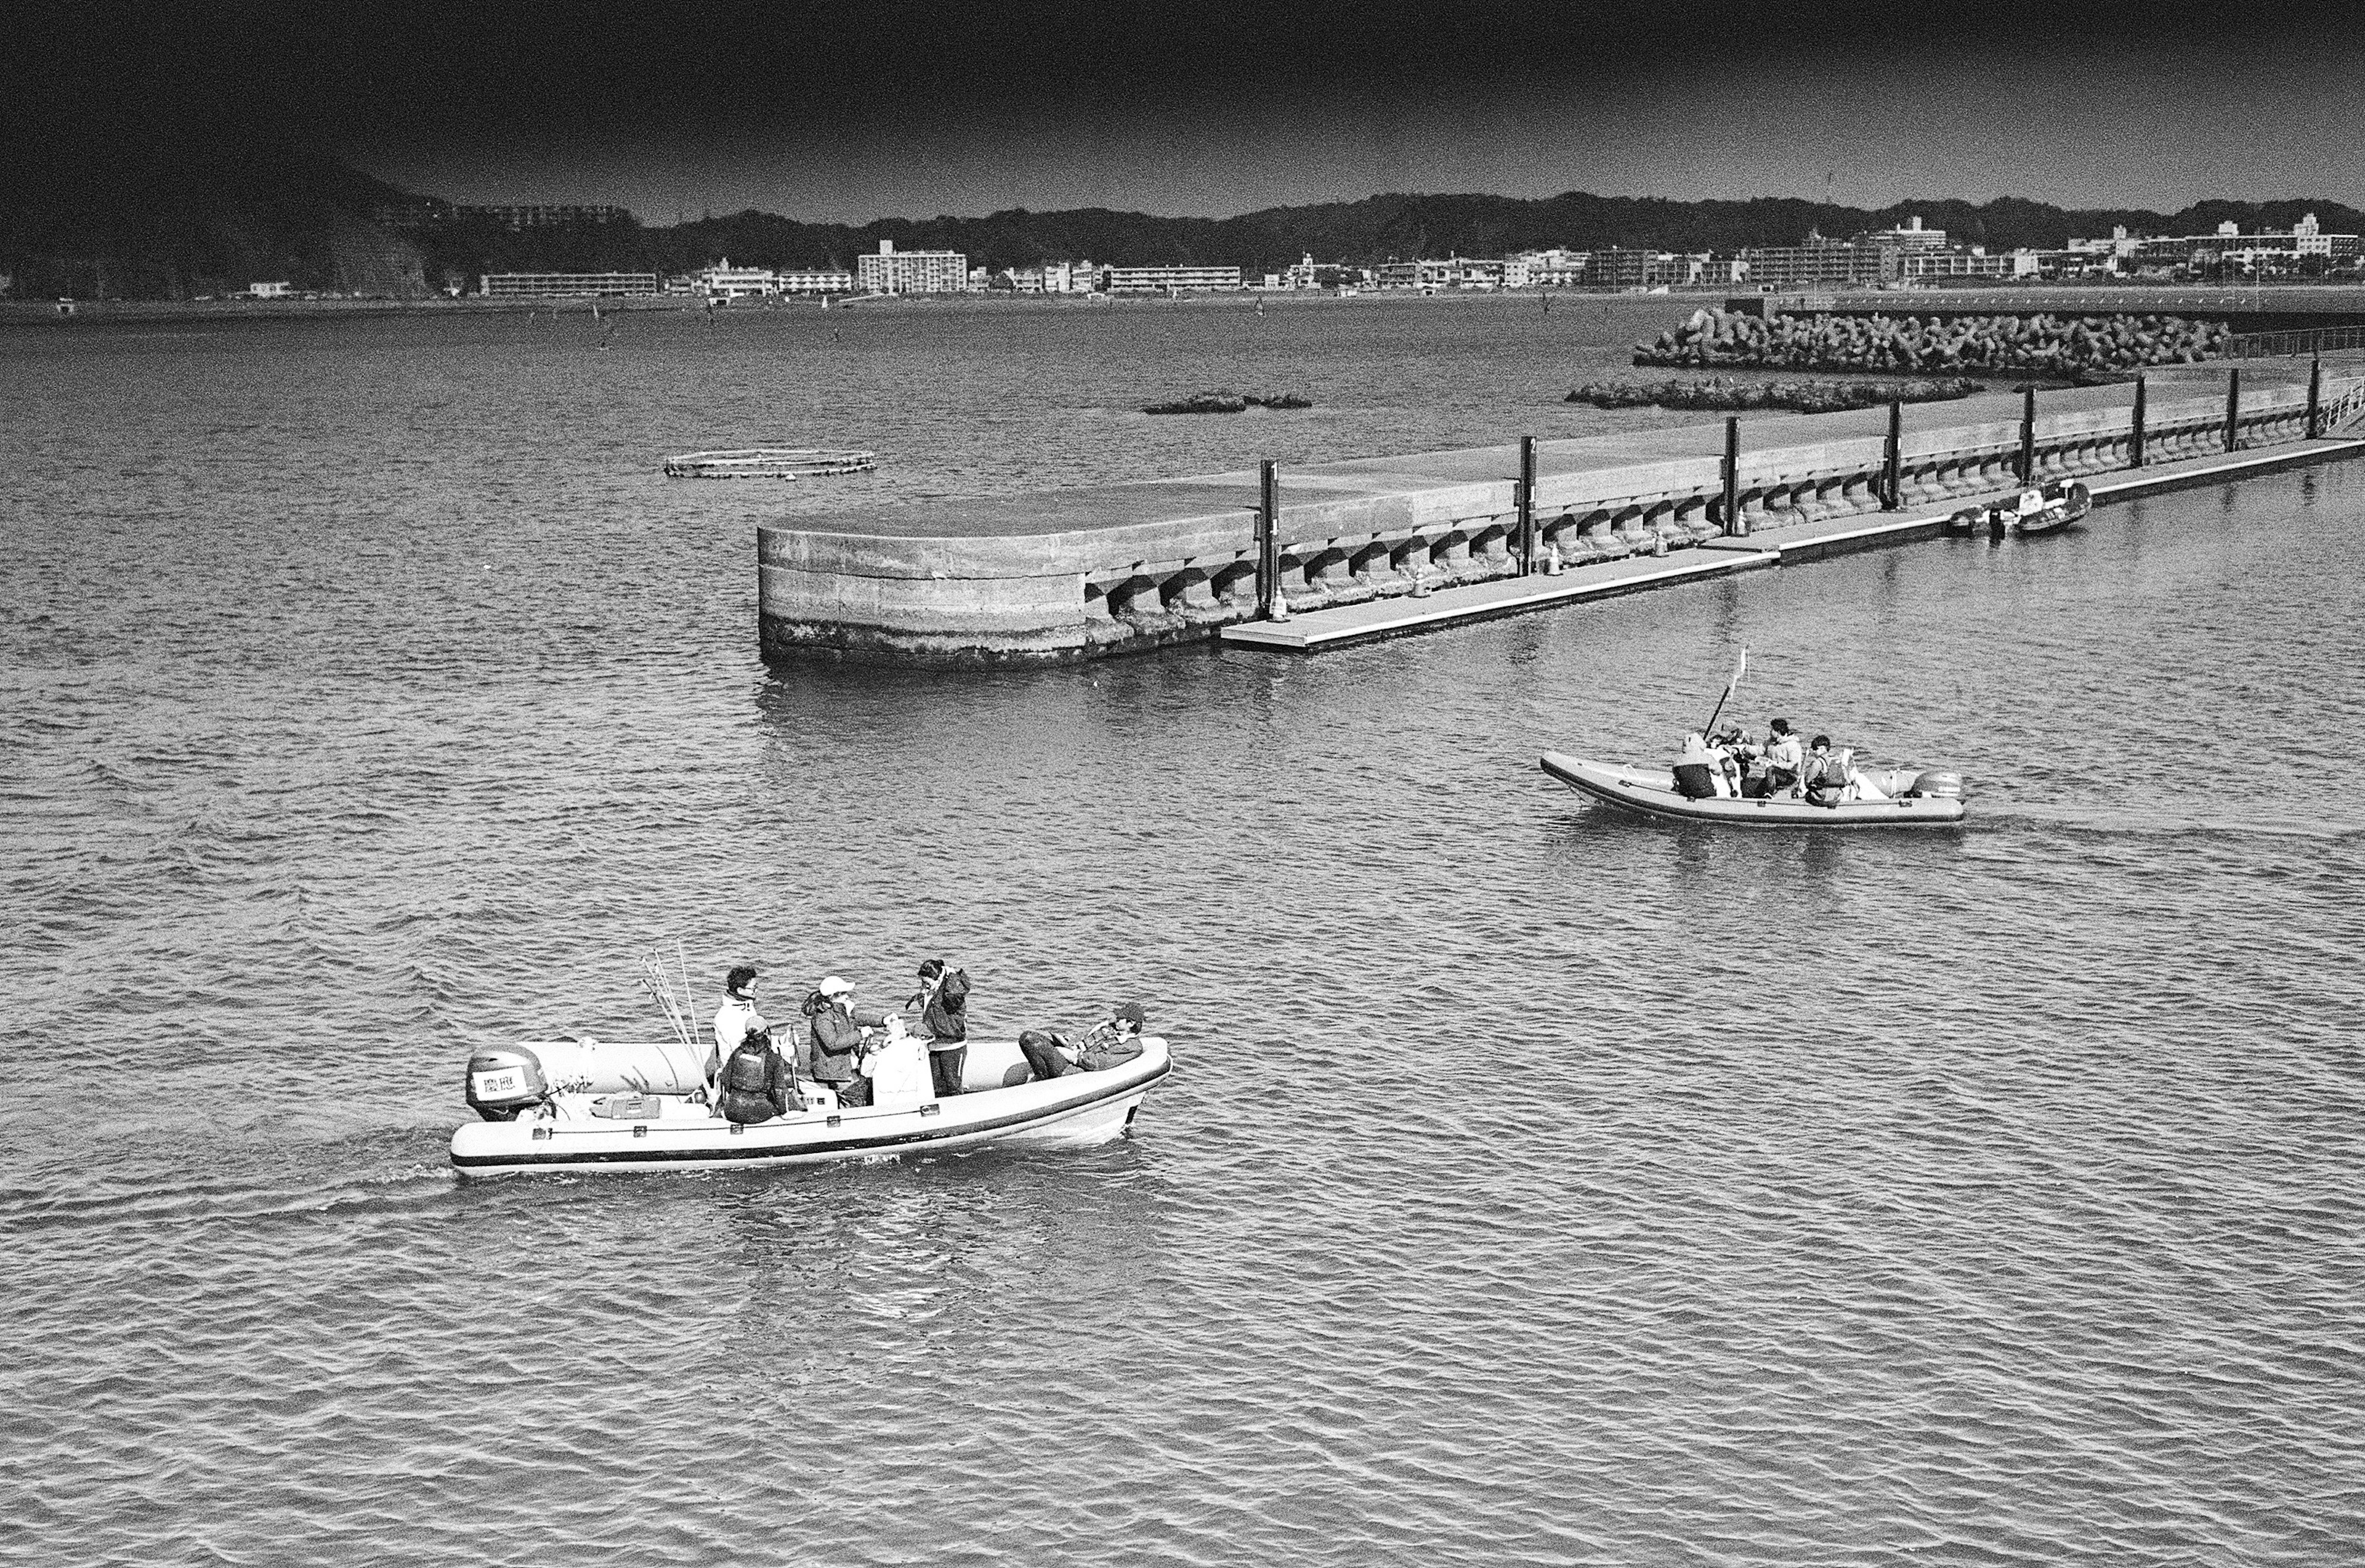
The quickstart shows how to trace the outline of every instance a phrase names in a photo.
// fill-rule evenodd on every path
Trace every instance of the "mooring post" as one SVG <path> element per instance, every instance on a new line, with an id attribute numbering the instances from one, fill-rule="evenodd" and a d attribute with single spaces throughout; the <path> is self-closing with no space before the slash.
<path id="1" fill-rule="evenodd" d="M 2224 436 L 2224 450 L 2230 454 L 2238 449 L 2238 430 L 2240 374 L 2239 366 L 2230 368 Z"/>
<path id="2" fill-rule="evenodd" d="M 1746 534 L 1747 529 L 1739 510 L 1739 421 L 1737 417 L 1728 417 L 1722 468 L 1722 523 L 1725 535 L 1737 537 Z"/>
<path id="3" fill-rule="evenodd" d="M 1530 575 L 1534 571 L 1535 536 L 1536 442 L 1532 435 L 1522 435 L 1519 445 L 1519 476 L 1518 483 L 1518 529 L 1520 577 Z"/>
<path id="4" fill-rule="evenodd" d="M 1280 550 L 1277 464 L 1267 459 L 1261 464 L 1261 489 L 1256 538 L 1257 548 L 1256 584 L 1258 619 L 1272 620 L 1275 601 L 1279 596 Z"/>
<path id="5" fill-rule="evenodd" d="M 2320 415 L 2321 356 L 2319 352 L 2313 357 L 2308 388 L 2305 430 L 2307 439 L 2313 440 L 2321 437 Z"/>
<path id="6" fill-rule="evenodd" d="M 2033 484 L 2035 470 L 2034 436 L 2036 393 L 2034 385 L 2023 388 L 2023 412 L 2022 423 L 2018 476 L 2023 486 Z"/>
<path id="7" fill-rule="evenodd" d="M 2130 450 L 2130 468 L 2142 468 L 2145 465 L 2146 399 L 2146 379 L 2143 375 L 2136 376 L 2133 410 Z"/>
<path id="8" fill-rule="evenodd" d="M 1884 460 L 1882 489 L 1882 510 L 1889 511 L 1901 510 L 1901 399 L 1891 399 L 1889 406 L 1889 417 Z"/>

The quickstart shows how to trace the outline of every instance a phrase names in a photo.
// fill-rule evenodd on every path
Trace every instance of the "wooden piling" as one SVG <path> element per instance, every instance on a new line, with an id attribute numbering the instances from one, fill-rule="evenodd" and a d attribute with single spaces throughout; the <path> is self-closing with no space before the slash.
<path id="1" fill-rule="evenodd" d="M 2146 400 L 2146 378 L 2139 374 L 2136 377 L 2132 418 L 2130 467 L 2139 469 L 2145 465 Z"/>
<path id="2" fill-rule="evenodd" d="M 2237 451 L 2239 446 L 2238 427 L 2240 391 L 2240 371 L 2238 365 L 2229 369 L 2228 391 L 2224 432 L 2223 449 L 2229 454 Z"/>
<path id="3" fill-rule="evenodd" d="M 2305 432 L 2309 440 L 2318 439 L 2322 433 L 2320 413 L 2321 371 L 2321 352 L 2313 356 L 2307 398 Z"/>
<path id="4" fill-rule="evenodd" d="M 1256 536 L 1257 553 L 1256 574 L 1257 611 L 1259 620 L 1272 620 L 1275 600 L 1280 591 L 1279 488 L 1276 462 L 1265 459 L 1260 465 L 1260 499 Z"/>
<path id="5" fill-rule="evenodd" d="M 1725 535 L 1737 537 L 1744 535 L 1748 531 L 1739 510 L 1739 421 L 1737 417 L 1728 417 L 1725 449 L 1722 465 L 1722 523 Z"/>
<path id="6" fill-rule="evenodd" d="M 1535 568 L 1535 529 L 1536 442 L 1532 435 L 1522 435 L 1519 445 L 1519 475 L 1518 482 L 1518 528 L 1519 576 L 1531 575 Z"/>
<path id="7" fill-rule="evenodd" d="M 1889 417 L 1884 460 L 1881 502 L 1883 511 L 1901 510 L 1901 399 L 1891 399 L 1889 406 Z"/>
<path id="8" fill-rule="evenodd" d="M 2036 401 L 2035 388 L 2031 386 L 2024 388 L 2018 473 L 2019 482 L 2024 486 L 2033 484 L 2035 470 L 2034 434 Z"/>

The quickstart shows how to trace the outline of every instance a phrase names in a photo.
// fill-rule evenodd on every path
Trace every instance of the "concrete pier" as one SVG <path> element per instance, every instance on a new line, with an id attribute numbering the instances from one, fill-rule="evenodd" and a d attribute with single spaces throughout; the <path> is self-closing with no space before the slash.
<path id="1" fill-rule="evenodd" d="M 913 507 L 879 507 L 758 529 L 762 644 L 769 654 L 961 665 L 1076 659 L 1206 639 L 1259 618 L 1259 475 L 1246 471 Z M 2136 438 L 2132 385 L 2040 393 L 2033 420 L 2010 392 L 1903 409 L 1892 455 L 1889 410 L 1742 420 L 1737 462 L 1728 476 L 1721 421 L 1535 445 L 1530 527 L 1537 560 L 1553 554 L 1583 574 L 1564 588 L 1614 591 L 1743 568 L 1772 535 L 1849 531 L 1945 511 L 2012 485 L 2025 448 L 2038 483 L 2129 469 Z M 1356 460 L 1282 471 L 1271 593 L 1292 616 L 1400 599 L 1407 615 L 1438 593 L 1487 585 L 1508 604 L 1541 605 L 1560 578 L 1521 573 L 1519 446 L 1500 446 Z M 2228 415 L 2226 369 L 2197 365 L 2150 374 L 2142 426 L 2146 464 L 2170 465 L 2224 454 Z M 2233 424 L 2237 448 L 2299 447 L 2310 436 L 2306 367 L 2250 367 Z M 2315 428 L 2335 436 L 2365 415 L 2365 366 L 2326 366 Z M 1883 507 L 1892 462 L 1896 504 Z"/>

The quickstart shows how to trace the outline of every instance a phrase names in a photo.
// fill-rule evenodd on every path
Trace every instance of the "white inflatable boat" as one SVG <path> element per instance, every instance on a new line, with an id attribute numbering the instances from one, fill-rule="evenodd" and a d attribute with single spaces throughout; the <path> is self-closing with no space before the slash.
<path id="1" fill-rule="evenodd" d="M 1958 775 L 1905 770 L 1863 773 L 1864 797 L 1824 807 L 1793 796 L 1687 798 L 1678 789 L 1672 770 L 1631 767 L 1549 752 L 1541 757 L 1541 769 L 1588 797 L 1647 815 L 1667 819 L 1761 827 L 1854 828 L 1944 827 L 1959 823 L 1966 813 Z"/>
<path id="2" fill-rule="evenodd" d="M 1141 1055 L 1105 1070 L 1075 1070 L 1051 1080 L 1036 1080 L 1014 1041 L 970 1041 L 959 1095 L 937 1097 L 930 1087 L 925 1049 L 910 1038 L 893 1041 L 874 1063 L 872 1106 L 841 1108 L 830 1089 L 807 1081 L 789 1115 L 749 1126 L 732 1124 L 689 1096 L 702 1085 L 703 1053 L 678 1040 L 624 1044 L 577 1040 L 536 1042 L 477 1052 L 469 1064 L 466 1098 L 484 1120 L 456 1128 L 450 1146 L 452 1165 L 465 1177 L 529 1172 L 773 1167 L 967 1149 L 995 1144 L 1076 1147 L 1104 1143 L 1125 1134 L 1149 1089 L 1171 1070 L 1165 1041 L 1145 1036 Z"/>

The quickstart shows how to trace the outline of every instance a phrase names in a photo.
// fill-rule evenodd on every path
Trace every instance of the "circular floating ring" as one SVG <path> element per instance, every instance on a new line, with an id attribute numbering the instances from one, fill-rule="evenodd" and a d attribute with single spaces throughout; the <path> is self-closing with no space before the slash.
<path id="1" fill-rule="evenodd" d="M 869 472 L 876 467 L 875 454 L 870 451 L 775 448 L 757 448 L 702 452 L 669 456 L 663 465 L 667 477 L 799 479 Z"/>

